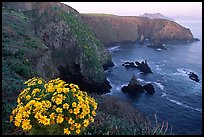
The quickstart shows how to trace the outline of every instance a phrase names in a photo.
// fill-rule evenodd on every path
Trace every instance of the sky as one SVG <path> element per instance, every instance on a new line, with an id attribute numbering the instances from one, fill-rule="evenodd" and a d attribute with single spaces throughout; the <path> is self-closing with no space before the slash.
<path id="1" fill-rule="evenodd" d="M 189 16 L 199 18 L 203 17 L 202 16 L 202 2 L 61 2 L 68 5 L 77 10 L 78 12 L 83 13 L 105 13 L 118 15 L 125 16 L 138 16 L 143 14 L 144 13 L 158 13 L 158 12 L 166 16 L 172 17 L 173 16 Z"/>

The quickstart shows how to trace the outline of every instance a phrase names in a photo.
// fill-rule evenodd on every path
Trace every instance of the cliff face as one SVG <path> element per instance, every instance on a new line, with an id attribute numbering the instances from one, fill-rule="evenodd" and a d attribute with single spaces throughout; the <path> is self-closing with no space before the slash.
<path id="1" fill-rule="evenodd" d="M 9 3 L 3 3 L 2 33 L 3 61 L 3 68 L 7 69 L 10 78 L 13 78 L 13 75 L 16 75 L 18 80 L 22 80 L 36 76 L 42 77 L 47 80 L 58 77 L 60 77 L 70 83 L 78 84 L 82 90 L 101 93 L 108 92 L 110 88 L 110 86 L 105 76 L 104 69 L 113 64 L 110 56 L 108 52 L 104 47 L 104 46 L 81 22 L 78 17 L 80 13 L 68 6 L 60 3 L 52 2 L 41 3 L 21 2 L 16 4 L 7 2 Z M 9 80 L 4 79 L 4 84 L 9 83 Z M 3 76 L 7 77 L 5 73 L 7 71 L 3 71 Z M 6 85 L 3 85 L 6 91 Z"/>
<path id="2" fill-rule="evenodd" d="M 82 14 L 82 19 L 84 22 L 104 44 L 108 44 L 114 42 L 134 41 L 138 41 L 143 37 L 152 41 L 158 40 L 163 42 L 176 41 L 192 41 L 194 40 L 193 36 L 191 32 L 188 28 L 185 28 L 175 22 L 163 19 L 151 19 L 143 17 L 129 16 L 116 16 L 112 15 L 108 16 L 96 15 Z"/>

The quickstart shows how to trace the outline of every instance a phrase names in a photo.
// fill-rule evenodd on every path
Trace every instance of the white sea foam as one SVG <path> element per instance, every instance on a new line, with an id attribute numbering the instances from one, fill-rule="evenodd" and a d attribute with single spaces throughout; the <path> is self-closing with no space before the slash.
<path id="1" fill-rule="evenodd" d="M 163 97 L 167 96 L 166 93 L 162 93 L 161 97 Z"/>
<path id="2" fill-rule="evenodd" d="M 138 81 L 143 82 L 146 80 L 140 79 L 142 78 L 137 78 Z"/>
<path id="3" fill-rule="evenodd" d="M 182 103 L 176 100 L 170 99 L 167 97 L 166 99 L 180 106 L 182 106 L 186 108 L 187 108 L 200 112 L 202 112 L 202 109 L 194 108 L 188 105 Z"/>
<path id="4" fill-rule="evenodd" d="M 155 82 L 153 83 L 157 85 L 157 87 L 159 87 L 162 91 L 164 88 L 164 87 L 161 83 L 157 82 Z"/>
<path id="5" fill-rule="evenodd" d="M 197 108 L 193 108 L 193 107 L 185 104 L 179 101 L 174 99 L 170 99 L 167 95 L 166 93 L 162 93 L 161 97 L 164 97 L 171 102 L 183 107 L 187 108 L 200 112 L 202 112 L 202 109 Z"/>
<path id="6" fill-rule="evenodd" d="M 163 49 L 160 48 L 155 49 L 159 51 Z"/>
<path id="7" fill-rule="evenodd" d="M 147 83 L 148 84 L 153 82 L 150 81 L 146 81 L 143 83 Z"/>
<path id="8" fill-rule="evenodd" d="M 135 75 L 137 76 L 143 73 L 144 72 L 140 72 Z"/>
<path id="9" fill-rule="evenodd" d="M 177 72 L 174 72 L 173 75 L 179 75 L 184 76 L 188 76 L 189 73 L 193 71 L 191 69 L 183 68 L 177 68 Z"/>
<path id="10" fill-rule="evenodd" d="M 109 53 L 110 52 L 113 52 L 119 50 L 120 46 L 113 46 L 115 47 L 108 48 Z"/>
<path id="11" fill-rule="evenodd" d="M 161 71 L 161 69 L 159 65 L 155 65 L 157 71 Z"/>

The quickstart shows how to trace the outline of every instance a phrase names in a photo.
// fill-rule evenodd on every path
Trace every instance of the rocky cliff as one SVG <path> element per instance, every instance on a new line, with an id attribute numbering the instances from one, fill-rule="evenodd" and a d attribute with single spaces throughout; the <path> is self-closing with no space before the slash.
<path id="1" fill-rule="evenodd" d="M 108 92 L 110 88 L 109 82 L 106 79 L 104 71 L 106 68 L 113 65 L 110 55 L 101 42 L 96 38 L 94 34 L 87 29 L 79 19 L 79 13 L 74 9 L 61 3 L 55 2 L 19 2 L 17 3 L 7 2 L 2 4 L 2 43 L 3 57 L 2 55 L 3 63 L 3 89 L 6 91 L 10 90 L 8 82 L 9 84 L 10 79 L 14 79 L 18 81 L 37 76 L 41 77 L 47 80 L 54 78 L 59 77 L 70 83 L 78 84 L 82 90 L 101 93 Z"/>
<path id="2" fill-rule="evenodd" d="M 156 41 L 156 40 L 164 42 L 177 41 L 193 41 L 194 39 L 190 29 L 184 27 L 172 21 L 164 19 L 150 19 L 145 17 L 129 16 L 118 16 L 112 15 L 108 16 L 87 14 L 82 14 L 82 19 L 84 22 L 104 44 L 108 44 L 114 42 L 120 42 L 131 41 L 129 42 L 139 41 L 142 39 L 148 39 L 151 41 Z"/>

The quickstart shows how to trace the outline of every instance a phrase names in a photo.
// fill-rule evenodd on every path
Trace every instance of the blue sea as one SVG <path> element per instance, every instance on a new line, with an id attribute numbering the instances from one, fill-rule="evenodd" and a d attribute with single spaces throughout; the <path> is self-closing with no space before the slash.
<path id="1" fill-rule="evenodd" d="M 193 134 L 202 134 L 202 21 L 176 21 L 181 25 L 190 29 L 193 34 L 195 38 L 199 38 L 201 41 L 185 44 L 165 44 L 167 50 L 155 49 L 149 48 L 145 46 L 134 43 L 130 44 L 124 43 L 116 44 L 112 44 L 108 49 L 112 56 L 113 61 L 115 66 L 106 71 L 106 75 L 112 87 L 111 92 L 107 95 L 116 96 L 122 100 L 131 102 L 136 108 L 147 115 L 154 125 L 156 121 L 155 114 L 159 123 L 168 122 L 168 131 L 169 133 L 172 127 L 172 134 L 180 134 L 184 135 Z M 133 74 L 135 74 L 139 82 L 143 85 L 148 83 L 152 83 L 156 91 L 154 95 L 149 95 L 144 93 L 139 96 L 135 97 L 131 97 L 125 94 L 121 90 L 122 86 L 127 85 L 132 77 Z M 145 59 L 154 73 L 145 75 L 141 74 L 139 70 L 135 69 L 127 69 L 121 65 L 127 61 L 141 61 Z M 199 77 L 200 82 L 195 82 L 188 77 L 188 72 L 195 72 Z"/>

